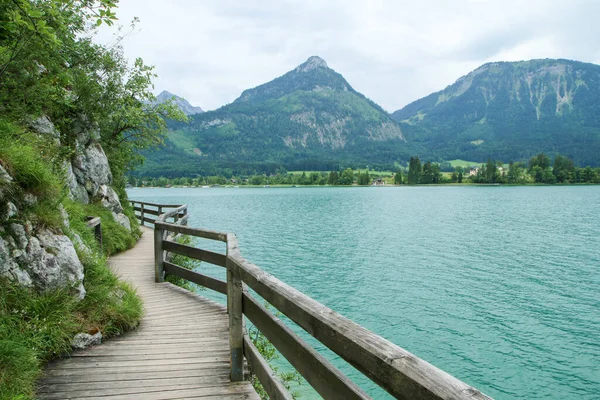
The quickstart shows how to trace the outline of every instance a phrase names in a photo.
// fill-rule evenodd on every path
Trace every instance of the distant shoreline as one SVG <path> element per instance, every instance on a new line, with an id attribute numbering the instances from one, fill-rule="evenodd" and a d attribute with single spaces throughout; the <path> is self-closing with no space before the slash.
<path id="1" fill-rule="evenodd" d="M 132 186 L 125 188 L 128 189 L 220 189 L 249 188 L 256 189 L 285 188 L 390 188 L 413 187 L 463 187 L 467 186 L 484 187 L 525 187 L 538 186 L 542 187 L 585 186 L 598 186 L 600 183 L 557 183 L 553 184 L 535 183 L 518 184 L 484 183 L 448 183 L 444 184 L 419 184 L 411 185 L 407 184 L 397 185 L 242 185 L 238 186 L 224 185 L 204 187 L 200 186 L 170 186 L 166 187 L 154 186 Z"/>

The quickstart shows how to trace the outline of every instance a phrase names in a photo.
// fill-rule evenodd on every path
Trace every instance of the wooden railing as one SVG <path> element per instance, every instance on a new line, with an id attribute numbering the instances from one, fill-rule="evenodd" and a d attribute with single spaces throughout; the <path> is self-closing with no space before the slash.
<path id="1" fill-rule="evenodd" d="M 86 225 L 90 228 L 94 230 L 94 234 L 95 238 L 99 245 L 101 250 L 103 245 L 102 232 L 101 219 L 98 217 L 88 216 L 87 219 Z"/>
<path id="2" fill-rule="evenodd" d="M 158 208 L 158 217 L 153 221 L 155 229 L 155 277 L 157 282 L 163 282 L 166 274 L 171 274 L 226 295 L 229 320 L 231 381 L 243 380 L 243 363 L 245 358 L 271 399 L 292 399 L 250 339 L 245 329 L 244 316 L 263 334 L 321 396 L 326 399 L 369 399 L 368 395 L 324 357 L 292 331 L 284 322 L 266 308 L 248 291 L 249 287 L 279 311 L 377 384 L 398 399 L 491 399 L 483 393 L 321 304 L 252 264 L 241 256 L 236 237 L 232 234 L 187 227 L 187 206 L 163 205 L 132 201 L 142 221 L 148 222 L 144 214 L 157 215 L 149 212 L 147 208 Z M 168 254 L 178 254 L 225 268 L 227 280 L 223 281 L 184 268 L 169 261 Z M 226 243 L 226 255 L 178 243 L 167 235 L 180 234 Z M 170 207 L 169 212 L 161 212 Z"/>

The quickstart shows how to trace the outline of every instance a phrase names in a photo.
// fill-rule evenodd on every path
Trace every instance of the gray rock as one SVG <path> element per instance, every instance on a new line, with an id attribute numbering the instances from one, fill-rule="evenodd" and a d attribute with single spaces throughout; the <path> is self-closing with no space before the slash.
<path id="1" fill-rule="evenodd" d="M 32 287 L 33 285 L 32 279 L 30 277 L 28 273 L 24 270 L 20 268 L 16 267 L 17 268 L 12 269 L 11 273 L 14 281 L 15 281 L 20 285 L 26 287 Z"/>
<path id="2" fill-rule="evenodd" d="M 79 333 L 72 339 L 71 344 L 73 348 L 80 349 L 84 349 L 88 347 L 101 344 L 102 336 L 101 332 L 97 332 L 94 336 L 86 333 Z"/>
<path id="3" fill-rule="evenodd" d="M 32 129 L 38 133 L 42 135 L 49 136 L 55 139 L 60 144 L 60 134 L 51 121 L 48 116 L 44 115 L 30 122 L 29 124 Z"/>
<path id="4" fill-rule="evenodd" d="M 19 249 L 24 250 L 27 246 L 28 242 L 28 238 L 24 226 L 19 224 L 13 223 L 11 224 L 10 225 L 10 229 L 12 233 L 13 238 L 14 238 Z"/>
<path id="5" fill-rule="evenodd" d="M 8 183 L 13 181 L 13 179 L 4 168 L 0 164 L 0 182 L 3 182 Z"/>
<path id="6" fill-rule="evenodd" d="M 127 229 L 127 230 L 131 231 L 131 224 L 129 219 L 125 214 L 121 213 L 116 214 L 118 213 L 112 212 L 113 216 L 116 222 Z"/>
<path id="7" fill-rule="evenodd" d="M 30 207 L 36 205 L 38 200 L 36 196 L 30 193 L 26 193 L 23 198 L 25 204 Z"/>
<path id="8" fill-rule="evenodd" d="M 73 172 L 76 178 L 78 184 L 84 186 L 90 197 L 96 196 L 101 185 L 109 185 L 112 181 L 112 176 L 107 158 L 100 144 L 93 142 L 90 145 L 86 146 L 84 150 L 76 156 L 73 165 Z"/>
<path id="9" fill-rule="evenodd" d="M 10 202 L 7 202 L 6 207 L 6 212 L 3 219 L 6 221 L 18 215 L 18 210 L 14 203 Z"/>
<path id="10" fill-rule="evenodd" d="M 114 213 L 122 213 L 123 209 L 117 194 L 110 186 L 106 185 L 102 185 L 99 189 L 97 195 L 100 199 L 102 206 L 110 210 Z"/>
<path id="11" fill-rule="evenodd" d="M 65 167 L 66 181 L 69 188 L 69 193 L 71 198 L 81 203 L 85 204 L 89 204 L 89 196 L 87 191 L 84 186 L 79 184 L 75 175 L 73 171 L 73 167 L 70 162 L 66 162 Z"/>
<path id="12" fill-rule="evenodd" d="M 10 263 L 12 263 L 10 249 L 9 251 L 8 243 L 0 237 L 0 276 L 5 276 L 9 271 L 10 267 Z"/>
<path id="13" fill-rule="evenodd" d="M 24 259 L 19 262 L 27 271 L 31 277 L 36 288 L 41 291 L 46 291 L 60 288 L 71 287 L 75 287 L 78 298 L 83 299 L 85 296 L 85 289 L 82 282 L 84 278 L 83 267 L 78 257 L 73 244 L 66 235 L 56 234 L 49 231 L 45 230 L 30 239 Z"/>
<path id="14" fill-rule="evenodd" d="M 77 250 L 86 254 L 87 255 L 91 255 L 92 253 L 91 249 L 84 243 L 80 236 L 76 233 L 72 233 L 72 237 L 73 237 L 72 241 L 74 245 L 74 246 Z"/>

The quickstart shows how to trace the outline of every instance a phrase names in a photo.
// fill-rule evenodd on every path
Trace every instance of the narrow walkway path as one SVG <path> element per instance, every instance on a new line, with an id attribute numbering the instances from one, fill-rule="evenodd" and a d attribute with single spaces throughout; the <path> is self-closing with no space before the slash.
<path id="1" fill-rule="evenodd" d="M 73 353 L 71 358 L 54 361 L 49 364 L 40 382 L 38 394 L 38 399 L 104 399 L 108 398 L 153 400 L 210 398 L 217 399 L 260 399 L 249 382 L 230 383 L 229 376 L 228 317 L 223 306 L 186 291 L 168 283 L 155 284 L 154 280 L 153 231 L 144 227 L 144 235 L 135 248 L 110 258 L 111 267 L 125 280 L 131 283 L 136 288 L 144 303 L 145 314 L 139 328 L 135 331 L 109 340 L 104 344 Z"/>

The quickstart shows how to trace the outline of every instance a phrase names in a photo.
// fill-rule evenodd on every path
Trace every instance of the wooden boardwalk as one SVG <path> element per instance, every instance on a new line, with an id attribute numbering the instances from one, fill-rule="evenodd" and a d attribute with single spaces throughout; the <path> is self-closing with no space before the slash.
<path id="1" fill-rule="evenodd" d="M 109 340 L 101 345 L 74 352 L 70 358 L 57 360 L 49 364 L 39 384 L 38 399 L 104 399 L 108 398 L 157 400 L 162 399 L 192 399 L 201 398 L 224 399 L 260 399 L 249 382 L 230 383 L 228 320 L 226 309 L 220 305 L 167 283 L 154 283 L 153 229 L 144 228 L 144 235 L 135 248 L 111 258 L 110 264 L 124 280 L 128 281 L 136 288 L 144 303 L 145 314 L 139 328 L 135 331 Z"/>

